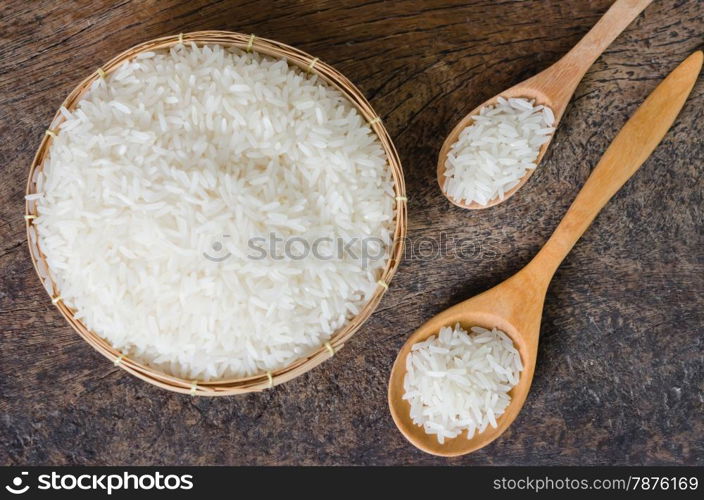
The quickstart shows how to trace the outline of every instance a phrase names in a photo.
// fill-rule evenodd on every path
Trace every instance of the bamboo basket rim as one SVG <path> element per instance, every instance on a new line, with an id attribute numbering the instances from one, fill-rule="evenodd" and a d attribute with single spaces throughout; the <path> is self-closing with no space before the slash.
<path id="1" fill-rule="evenodd" d="M 333 356 L 362 325 L 376 309 L 400 263 L 406 234 L 407 205 L 404 178 L 398 153 L 384 125 L 362 93 L 342 74 L 316 57 L 277 41 L 229 31 L 197 31 L 153 39 L 134 46 L 120 53 L 80 82 L 60 105 L 71 111 L 95 81 L 114 71 L 122 64 L 143 52 L 169 48 L 180 43 L 215 44 L 257 52 L 271 57 L 282 58 L 308 72 L 315 74 L 329 85 L 339 90 L 367 121 L 378 137 L 386 154 L 393 180 L 396 199 L 393 240 L 388 259 L 373 296 L 355 316 L 333 334 L 328 341 L 313 352 L 297 359 L 284 368 L 251 376 L 205 381 L 189 380 L 168 374 L 122 354 L 104 339 L 86 327 L 81 320 L 74 318 L 74 311 L 61 300 L 59 289 L 39 245 L 38 231 L 32 221 L 37 215 L 37 201 L 25 200 L 25 222 L 30 255 L 34 269 L 53 303 L 75 331 L 92 347 L 123 370 L 153 385 L 178 393 L 205 396 L 226 396 L 261 391 L 288 381 L 310 370 Z M 36 173 L 42 169 L 53 138 L 59 131 L 64 118 L 59 108 L 42 139 L 30 167 L 26 190 L 27 195 L 36 193 Z"/>

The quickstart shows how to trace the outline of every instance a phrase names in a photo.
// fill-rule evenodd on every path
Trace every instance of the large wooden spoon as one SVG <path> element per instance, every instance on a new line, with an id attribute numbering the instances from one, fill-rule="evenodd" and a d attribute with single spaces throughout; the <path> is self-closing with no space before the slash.
<path id="1" fill-rule="evenodd" d="M 525 268 L 504 282 L 477 296 L 454 306 L 432 318 L 411 335 L 397 357 L 390 376 L 388 398 L 391 413 L 396 424 L 405 437 L 418 448 L 435 455 L 454 456 L 468 453 L 486 445 L 503 433 L 517 416 L 528 394 L 535 368 L 539 333 L 544 300 L 549 283 L 556 269 L 602 208 L 644 162 L 663 138 L 675 119 L 692 89 L 702 66 L 703 54 L 699 50 L 681 63 L 652 93 L 624 126 L 605 153 L 555 231 L 541 250 Z M 411 420 L 409 403 L 403 399 L 407 356 L 414 344 L 438 333 L 439 328 L 460 323 L 467 331 L 471 326 L 496 327 L 505 332 L 512 338 L 521 355 L 524 366 L 519 382 L 510 392 L 511 401 L 505 412 L 497 421 L 498 428 L 490 427 L 468 440 L 465 433 L 442 444 L 438 443 L 436 436 L 427 434 Z"/>
<path id="2" fill-rule="evenodd" d="M 458 139 L 461 132 L 472 123 L 474 117 L 484 106 L 496 104 L 498 97 L 510 98 L 515 97 L 534 99 L 536 104 L 540 104 L 551 108 L 555 117 L 554 128 L 558 125 L 565 110 L 577 86 L 593 63 L 630 23 L 650 4 L 653 0 L 617 0 L 597 23 L 578 44 L 559 61 L 540 73 L 510 88 L 488 100 L 467 114 L 455 127 L 446 139 L 439 154 L 437 169 L 437 178 L 441 190 L 452 203 L 465 209 L 479 209 L 491 207 L 505 201 L 521 188 L 531 176 L 535 169 L 527 170 L 517 185 L 506 192 L 502 198 L 496 197 L 484 205 L 473 201 L 468 203 L 464 200 L 457 200 L 448 195 L 445 190 L 445 163 L 451 147 Z M 536 168 L 542 159 L 552 139 L 552 135 L 548 142 L 541 147 L 536 163 Z"/>

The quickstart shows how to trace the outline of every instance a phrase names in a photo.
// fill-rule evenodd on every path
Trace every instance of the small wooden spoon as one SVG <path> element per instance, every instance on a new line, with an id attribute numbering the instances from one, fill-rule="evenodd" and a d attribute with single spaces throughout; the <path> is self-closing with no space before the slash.
<path id="1" fill-rule="evenodd" d="M 564 112 L 577 86 L 593 63 L 623 30 L 650 4 L 653 0 L 617 0 L 597 23 L 578 44 L 559 61 L 540 73 L 502 92 L 500 96 L 506 98 L 519 97 L 535 100 L 536 105 L 540 104 L 551 108 L 555 117 L 554 127 L 557 127 Z M 475 108 L 459 122 L 447 137 L 440 151 L 437 168 L 437 177 L 440 188 L 449 201 L 460 207 L 468 209 L 479 209 L 491 207 L 505 201 L 521 188 L 531 176 L 535 169 L 528 170 L 516 186 L 505 193 L 503 198 L 496 197 L 484 205 L 475 202 L 467 203 L 463 200 L 455 200 L 445 192 L 445 163 L 451 147 L 458 139 L 461 132 L 473 122 L 473 116 L 478 114 L 480 109 L 488 105 L 495 105 L 499 96 L 497 95 Z M 547 143 L 541 147 L 536 163 L 536 168 L 541 161 L 552 139 L 552 135 Z"/>
<path id="2" fill-rule="evenodd" d="M 645 161 L 670 128 L 692 89 L 702 66 L 703 54 L 699 50 L 686 59 L 656 88 L 625 125 L 606 151 L 555 231 L 541 250 L 525 268 L 499 285 L 473 298 L 460 303 L 432 318 L 413 333 L 401 350 L 395 362 L 390 376 L 388 398 L 391 414 L 400 431 L 415 446 L 429 453 L 444 456 L 455 456 L 465 454 L 485 446 L 504 432 L 517 416 L 528 394 L 535 368 L 539 333 L 544 300 L 549 283 L 556 269 L 602 208 Z M 497 327 L 511 337 L 520 353 L 524 366 L 519 382 L 510 392 L 511 401 L 505 412 L 497 421 L 498 428 L 490 427 L 468 440 L 465 433 L 442 444 L 438 443 L 436 436 L 427 434 L 411 420 L 409 403 L 403 399 L 407 356 L 414 344 L 438 333 L 439 328 L 460 323 L 467 331 L 471 326 Z"/>

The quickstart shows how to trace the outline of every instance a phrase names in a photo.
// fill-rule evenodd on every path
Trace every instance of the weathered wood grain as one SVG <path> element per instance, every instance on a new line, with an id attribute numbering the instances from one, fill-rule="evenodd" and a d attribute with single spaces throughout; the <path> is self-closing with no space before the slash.
<path id="1" fill-rule="evenodd" d="M 437 151 L 456 121 L 480 102 L 558 60 L 589 28 L 609 6 L 610 0 L 538 0 L 276 1 L 9 1 L 0 4 L 0 359 L 0 464 L 704 464 L 704 339 L 704 185 L 704 80 L 700 80 L 672 131 L 644 167 L 609 204 L 558 271 L 546 300 L 539 358 L 531 395 L 513 427 L 498 441 L 473 455 L 445 461 L 416 451 L 397 433 L 386 407 L 386 381 L 397 350 L 414 327 L 442 309 L 489 287 L 523 266 L 551 232 L 616 131 L 661 78 L 703 42 L 704 14 L 700 0 L 657 0 L 599 59 L 582 82 L 540 169 L 514 198 L 493 209 L 471 213 L 452 206 L 439 192 L 434 177 Z M 251 32 L 294 45 L 336 66 L 363 90 L 387 124 L 404 163 L 409 199 L 409 253 L 375 315 L 335 358 L 296 380 L 261 394 L 211 400 L 169 394 L 132 378 L 92 351 L 67 325 L 51 305 L 31 267 L 25 242 L 22 200 L 29 162 L 55 109 L 79 80 L 122 49 L 160 35 L 206 29 Z M 442 254 L 429 255 L 434 242 L 442 241 Z"/>

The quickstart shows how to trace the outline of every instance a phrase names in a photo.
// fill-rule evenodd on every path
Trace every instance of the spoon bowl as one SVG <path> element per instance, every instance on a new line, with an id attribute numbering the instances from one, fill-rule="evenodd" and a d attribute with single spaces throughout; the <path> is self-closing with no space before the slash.
<path id="1" fill-rule="evenodd" d="M 516 418 L 528 394 L 533 376 L 537 351 L 537 331 L 527 334 L 518 330 L 510 321 L 494 312 L 482 310 L 482 303 L 492 291 L 481 295 L 457 305 L 434 317 L 413 333 L 399 353 L 391 371 L 388 395 L 391 415 L 398 428 L 407 440 L 423 451 L 435 455 L 449 457 L 466 454 L 485 446 L 500 436 Z M 414 424 L 410 416 L 410 404 L 403 399 L 404 389 L 403 381 L 406 375 L 406 360 L 414 344 L 427 340 L 431 335 L 436 335 L 442 326 L 451 326 L 458 323 L 468 331 L 472 326 L 479 326 L 489 329 L 495 327 L 507 334 L 512 340 L 521 357 L 523 367 L 518 384 L 509 391 L 511 402 L 502 415 L 497 418 L 497 428 L 489 427 L 483 432 L 477 432 L 471 439 L 467 439 L 465 431 L 453 439 L 447 439 L 440 445 L 435 435 L 426 434 L 422 427 Z"/>
<path id="2" fill-rule="evenodd" d="M 527 170 L 517 185 L 505 192 L 503 198 L 497 197 L 483 205 L 475 201 L 468 203 L 461 200 L 457 200 L 446 193 L 444 187 L 446 178 L 445 173 L 446 169 L 445 164 L 451 148 L 457 141 L 462 131 L 467 127 L 473 124 L 473 119 L 484 107 L 497 105 L 498 97 L 511 98 L 524 98 L 535 101 L 534 104 L 549 107 L 555 114 L 555 122 L 553 126 L 557 125 L 559 118 L 554 105 L 553 99 L 535 87 L 531 86 L 531 80 L 527 80 L 486 101 L 466 115 L 454 128 L 446 138 L 439 153 L 437 168 L 437 179 L 441 190 L 450 202 L 459 207 L 473 210 L 487 208 L 498 204 L 509 198 L 525 184 L 536 169 Z M 549 136 L 548 141 L 541 146 L 538 157 L 535 162 L 536 166 L 540 163 L 555 133 Z M 564 109 L 559 112 L 561 118 Z"/>
<path id="3" fill-rule="evenodd" d="M 542 160 L 553 138 L 554 132 L 547 142 L 541 146 L 534 168 L 526 170 L 516 186 L 505 192 L 503 197 L 497 197 L 482 205 L 475 201 L 457 200 L 448 195 L 445 190 L 445 165 L 449 151 L 463 130 L 473 122 L 473 118 L 483 107 L 496 104 L 499 96 L 507 98 L 525 98 L 535 101 L 535 105 L 542 105 L 551 109 L 555 117 L 553 125 L 556 129 L 577 86 L 593 63 L 626 27 L 653 1 L 651 0 L 617 0 L 597 23 L 574 48 L 553 65 L 536 75 L 489 99 L 466 115 L 453 129 L 444 142 L 438 157 L 437 178 L 440 189 L 450 202 L 459 207 L 467 209 L 483 209 L 502 203 L 518 191 L 529 179 Z"/>
<path id="4" fill-rule="evenodd" d="M 623 127 L 601 158 L 555 231 L 535 257 L 519 272 L 493 288 L 475 297 L 460 303 L 433 317 L 412 334 L 400 351 L 392 369 L 389 382 L 388 399 L 391 414 L 400 431 L 410 442 L 423 451 L 442 456 L 457 456 L 477 450 L 499 437 L 514 421 L 527 397 L 534 374 L 543 304 L 551 278 L 562 261 L 596 216 L 611 198 L 640 167 L 664 137 L 682 108 L 695 83 L 704 59 L 703 52 L 697 51 L 680 64 L 650 95 Z M 517 385 L 510 391 L 511 401 L 503 414 L 497 418 L 497 428 L 489 427 L 469 440 L 464 433 L 441 444 L 434 435 L 426 434 L 422 428 L 414 424 L 410 416 L 410 405 L 403 399 L 407 357 L 413 345 L 438 333 L 443 326 L 454 326 L 457 322 L 467 330 L 473 326 L 500 329 L 510 337 L 520 354 L 524 367 Z"/>

